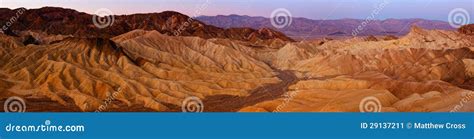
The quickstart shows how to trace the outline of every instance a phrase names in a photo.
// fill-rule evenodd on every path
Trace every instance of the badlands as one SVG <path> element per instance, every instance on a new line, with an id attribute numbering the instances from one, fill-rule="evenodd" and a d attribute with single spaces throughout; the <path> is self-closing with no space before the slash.
<path id="1" fill-rule="evenodd" d="M 169 31 L 176 28 L 183 22 L 188 22 L 179 13 L 165 12 L 163 16 L 173 17 L 158 19 L 166 28 L 157 29 L 141 24 L 131 25 L 137 27 L 129 29 L 124 20 L 129 17 L 119 17 L 111 28 L 117 28 L 119 32 L 103 35 L 100 30 L 90 30 L 78 25 L 64 26 L 78 29 L 55 29 L 51 26 L 25 25 L 45 21 L 38 19 L 24 20 L 23 24 L 11 27 L 12 29 L 0 34 L 0 103 L 4 103 L 11 96 L 21 97 L 25 102 L 27 112 L 66 112 L 123 111 L 140 112 L 181 112 L 188 97 L 198 100 L 200 109 L 205 112 L 363 112 L 367 109 L 361 103 L 370 98 L 376 104 L 367 110 L 379 112 L 455 112 L 474 111 L 474 38 L 472 25 L 465 26 L 458 30 L 427 30 L 413 25 L 409 33 L 403 36 L 374 36 L 335 40 L 331 39 L 295 41 L 279 32 L 267 28 L 257 30 L 244 28 L 222 29 L 194 20 L 190 30 L 184 30 L 183 35 L 174 35 Z M 139 18 L 145 15 L 135 15 L 132 19 Z M 79 14 L 86 19 L 91 18 L 87 15 Z M 52 9 L 42 9 L 50 13 Z M 38 13 L 30 11 L 26 15 Z"/>

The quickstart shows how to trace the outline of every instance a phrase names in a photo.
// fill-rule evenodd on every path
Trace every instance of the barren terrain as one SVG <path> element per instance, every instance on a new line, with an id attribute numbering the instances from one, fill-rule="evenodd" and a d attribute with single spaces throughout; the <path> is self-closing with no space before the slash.
<path id="1" fill-rule="evenodd" d="M 37 26 L 33 23 L 47 22 L 47 19 L 25 19 L 21 25 L 14 26 L 4 34 L 0 32 L 0 104 L 12 96 L 19 96 L 25 100 L 26 111 L 71 111 L 80 112 L 107 111 L 132 111 L 175 112 L 182 111 L 185 100 L 191 97 L 201 101 L 200 108 L 207 112 L 361 112 L 361 103 L 367 98 L 377 99 L 381 112 L 407 112 L 474 111 L 473 91 L 474 87 L 474 38 L 472 24 L 458 30 L 430 30 L 413 26 L 407 35 L 398 37 L 392 36 L 365 36 L 342 39 L 323 39 L 311 41 L 295 41 L 279 32 L 269 29 L 252 29 L 246 28 L 224 29 L 205 24 L 199 21 L 193 21 L 193 26 L 182 35 L 173 35 L 171 31 L 185 21 L 186 16 L 173 12 L 165 12 L 146 15 L 121 16 L 112 28 L 120 31 L 104 35 L 101 30 L 90 30 L 86 27 L 78 25 L 68 19 L 56 19 L 48 25 L 63 21 L 71 25 L 53 29 L 48 26 Z M 155 17 L 159 25 L 147 26 L 141 23 L 134 25 L 124 25 L 126 21 L 138 20 L 148 16 Z M 28 11 L 26 15 L 45 14 L 54 17 L 56 8 L 48 8 L 38 10 Z M 64 14 L 79 15 L 85 19 L 91 16 L 68 10 Z M 162 26 L 170 28 L 154 29 Z M 69 26 L 73 27 L 66 30 L 61 30 Z M 12 12 L 2 9 L 0 12 Z"/>

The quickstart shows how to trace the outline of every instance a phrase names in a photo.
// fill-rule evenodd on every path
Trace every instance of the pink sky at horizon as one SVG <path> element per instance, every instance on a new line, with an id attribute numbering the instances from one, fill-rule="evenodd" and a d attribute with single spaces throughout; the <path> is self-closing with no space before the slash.
<path id="1" fill-rule="evenodd" d="M 17 8 L 21 7 L 30 8 L 39 8 L 49 6 L 68 8 L 74 9 L 81 12 L 92 13 L 101 8 L 105 8 L 110 9 L 113 13 L 118 15 L 122 14 L 145 13 L 159 12 L 170 10 L 180 12 L 189 16 L 206 15 L 212 16 L 217 15 L 228 15 L 232 14 L 269 17 L 272 11 L 278 8 L 284 8 L 289 10 L 294 17 L 303 17 L 313 19 L 336 19 L 347 18 L 364 19 L 372 13 L 384 0 L 272 0 L 274 1 L 266 0 L 93 0 L 0 0 L 0 7 L 7 8 Z M 456 8 L 462 8 L 468 11 L 470 19 L 474 20 L 474 0 L 385 0 L 389 3 L 375 16 L 377 19 L 398 18 L 420 18 L 446 21 L 450 11 Z"/>

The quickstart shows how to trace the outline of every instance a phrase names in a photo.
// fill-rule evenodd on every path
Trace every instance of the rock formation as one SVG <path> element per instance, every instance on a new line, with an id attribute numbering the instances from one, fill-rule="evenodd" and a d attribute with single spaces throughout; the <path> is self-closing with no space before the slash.
<path id="1" fill-rule="evenodd" d="M 208 25 L 193 19 L 187 28 L 177 36 L 172 33 L 190 17 L 174 12 L 168 12 L 117 16 L 114 25 L 104 29 L 94 28 L 91 22 L 92 15 L 67 9 L 49 7 L 29 10 L 8 30 L 0 35 L 0 104 L 13 95 L 25 98 L 28 111 L 180 111 L 185 99 L 190 97 L 201 100 L 205 111 L 278 112 L 364 112 L 368 111 L 393 112 L 403 112 L 474 111 L 474 103 L 472 99 L 474 87 L 474 37 L 470 32 L 470 26 L 461 27 L 460 31 L 438 30 L 428 30 L 413 25 L 408 34 L 399 38 L 393 36 L 380 39 L 374 36 L 343 39 L 329 39 L 305 41 L 295 41 L 281 33 L 267 28 L 256 29 L 246 28 L 224 29 Z M 0 9 L 0 24 L 13 14 L 15 10 Z M 364 105 L 367 100 L 372 102 L 370 107 Z"/>

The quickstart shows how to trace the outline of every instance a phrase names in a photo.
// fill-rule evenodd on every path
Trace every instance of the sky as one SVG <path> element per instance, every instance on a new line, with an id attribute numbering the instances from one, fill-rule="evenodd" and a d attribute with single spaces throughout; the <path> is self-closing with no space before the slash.
<path id="1" fill-rule="evenodd" d="M 276 9 L 281 8 L 287 9 L 293 17 L 303 17 L 313 19 L 338 19 L 347 18 L 364 19 L 373 14 L 376 19 L 399 18 L 420 18 L 447 21 L 449 13 L 455 9 L 460 8 L 466 11 L 471 23 L 474 21 L 474 0 L 0 0 L 0 7 L 13 9 L 21 7 L 30 8 L 38 8 L 46 6 L 65 7 L 88 13 L 93 13 L 99 9 L 104 8 L 108 9 L 118 15 L 125 14 L 142 13 L 159 12 L 168 10 L 177 11 L 190 16 L 205 15 L 227 15 L 232 14 L 256 16 L 270 17 L 272 12 Z"/>

